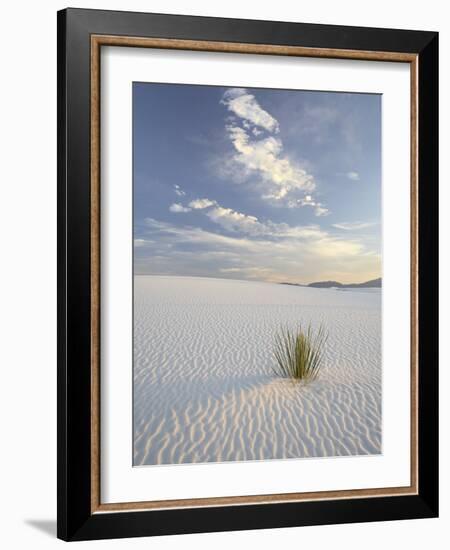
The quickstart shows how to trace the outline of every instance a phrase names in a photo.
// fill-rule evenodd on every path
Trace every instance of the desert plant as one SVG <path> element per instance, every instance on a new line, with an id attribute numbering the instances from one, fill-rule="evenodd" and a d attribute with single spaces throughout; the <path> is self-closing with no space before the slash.
<path id="1" fill-rule="evenodd" d="M 273 369 L 276 375 L 289 378 L 296 381 L 302 381 L 307 382 L 315 380 L 317 377 L 323 360 L 324 348 L 328 335 L 324 328 L 321 324 L 315 333 L 309 323 L 305 331 L 300 324 L 297 330 L 292 330 L 287 327 L 282 329 L 279 333 L 275 335 L 275 345 L 274 354 L 276 361 L 276 365 Z"/>

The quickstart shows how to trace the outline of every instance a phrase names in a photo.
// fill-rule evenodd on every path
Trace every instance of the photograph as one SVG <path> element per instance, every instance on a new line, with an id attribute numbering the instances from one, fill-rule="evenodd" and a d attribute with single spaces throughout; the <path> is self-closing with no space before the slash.
<path id="1" fill-rule="evenodd" d="M 379 455 L 383 453 L 382 406 L 382 186 L 393 182 L 382 181 L 382 94 L 366 93 L 132 82 L 133 223 L 133 467 L 165 465 Z"/>

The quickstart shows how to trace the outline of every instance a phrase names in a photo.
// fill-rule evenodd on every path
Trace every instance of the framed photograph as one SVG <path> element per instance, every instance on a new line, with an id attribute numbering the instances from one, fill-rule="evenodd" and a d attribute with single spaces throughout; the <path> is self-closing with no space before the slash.
<path id="1" fill-rule="evenodd" d="M 58 537 L 77 540 L 434 517 L 438 515 L 438 284 L 438 158 L 438 34 L 429 32 L 74 9 L 58 12 L 58 310 Z"/>

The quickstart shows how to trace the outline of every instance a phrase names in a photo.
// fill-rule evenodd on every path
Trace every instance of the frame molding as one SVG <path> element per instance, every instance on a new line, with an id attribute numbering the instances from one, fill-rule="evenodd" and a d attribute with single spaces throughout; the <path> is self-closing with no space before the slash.
<path id="1" fill-rule="evenodd" d="M 418 31 L 403 31 L 147 14 L 70 9 L 58 13 L 58 343 L 58 537 L 67 540 L 274 527 L 437 516 L 437 220 L 425 215 L 437 210 L 437 148 L 433 139 L 437 140 L 437 34 Z M 100 503 L 100 111 L 100 48 L 105 45 L 281 55 L 374 60 L 409 63 L 411 68 L 411 440 L 411 486 L 407 487 L 267 495 L 107 504 Z M 232 24 L 234 40 L 226 40 Z M 426 372 L 421 368 L 427 357 Z"/>
<path id="2" fill-rule="evenodd" d="M 91 512 L 134 510 L 145 510 L 261 503 L 389 496 L 394 496 L 418 493 L 417 472 L 417 368 L 417 326 L 415 314 L 417 299 L 417 255 L 418 243 L 415 228 L 417 224 L 417 116 L 417 75 L 418 55 L 407 53 L 309 48 L 289 46 L 167 39 L 100 35 L 91 35 L 91 343 L 92 390 L 91 395 Z M 100 176 L 100 98 L 101 46 L 153 48 L 181 50 L 288 56 L 357 59 L 409 63 L 411 72 L 411 288 L 411 439 L 411 483 L 409 487 L 403 487 L 279 494 L 156 501 L 110 503 L 102 504 L 100 498 L 100 386 L 100 341 L 100 211 L 99 207 L 101 187 Z"/>

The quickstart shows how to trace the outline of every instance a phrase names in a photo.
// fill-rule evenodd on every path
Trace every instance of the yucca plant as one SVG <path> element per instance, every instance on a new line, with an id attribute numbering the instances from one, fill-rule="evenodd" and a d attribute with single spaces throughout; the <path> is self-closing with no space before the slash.
<path id="1" fill-rule="evenodd" d="M 276 375 L 289 378 L 296 381 L 302 381 L 307 382 L 315 380 L 317 378 L 323 360 L 324 348 L 328 335 L 322 324 L 315 333 L 310 324 L 303 330 L 300 324 L 297 330 L 291 330 L 287 327 L 282 329 L 279 333 L 275 335 L 275 345 L 274 354 L 276 361 L 276 365 L 273 369 Z"/>

